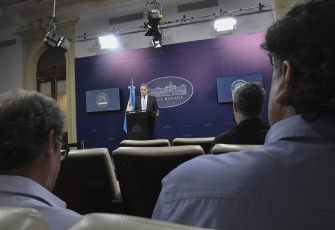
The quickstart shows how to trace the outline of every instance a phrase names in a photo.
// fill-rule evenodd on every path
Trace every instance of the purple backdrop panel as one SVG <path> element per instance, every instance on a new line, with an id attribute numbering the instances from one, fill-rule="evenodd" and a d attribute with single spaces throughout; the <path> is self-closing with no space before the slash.
<path id="1" fill-rule="evenodd" d="M 267 53 L 259 47 L 264 40 L 264 32 L 255 34 L 241 35 L 164 46 L 158 49 L 149 48 L 76 59 L 76 85 L 77 125 L 78 139 L 88 140 L 89 147 L 108 147 L 111 151 L 119 146 L 120 142 L 127 137 L 123 130 L 124 111 L 129 97 L 128 87 L 133 78 L 136 89 L 136 96 L 140 95 L 139 88 L 140 83 L 148 83 L 151 90 L 159 89 L 170 93 L 174 92 L 181 95 L 159 97 L 160 116 L 156 118 L 155 138 L 166 138 L 171 141 L 177 137 L 206 137 L 215 136 L 236 125 L 233 110 L 231 103 L 218 103 L 217 98 L 216 78 L 221 77 L 260 73 L 263 77 L 263 85 L 267 93 L 269 92 L 272 73 L 272 67 L 268 60 Z M 120 111 L 115 111 L 95 113 L 86 113 L 85 92 L 91 90 L 103 89 L 104 88 L 120 88 Z M 267 121 L 267 99 L 262 118 Z"/>

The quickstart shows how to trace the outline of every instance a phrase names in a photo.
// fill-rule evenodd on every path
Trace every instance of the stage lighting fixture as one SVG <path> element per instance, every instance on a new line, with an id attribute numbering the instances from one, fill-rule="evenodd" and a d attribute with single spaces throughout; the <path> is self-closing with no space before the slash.
<path id="1" fill-rule="evenodd" d="M 146 31 L 145 36 L 151 36 L 153 37 L 152 41 L 153 47 L 157 48 L 161 47 L 161 40 L 162 36 L 159 30 L 159 25 L 162 18 L 162 8 L 161 4 L 154 1 L 155 2 L 150 2 L 146 3 L 146 11 L 148 22 L 145 23 L 145 28 L 148 28 L 147 33 Z"/>
<path id="2" fill-rule="evenodd" d="M 148 29 L 147 34 L 146 32 L 145 36 L 153 36 L 158 33 L 157 32 L 159 28 L 159 23 L 162 17 L 161 12 L 159 9 L 148 9 L 148 23 L 147 21 L 146 25 Z"/>
<path id="3" fill-rule="evenodd" d="M 237 22 L 233 17 L 229 16 L 222 16 L 224 17 L 220 17 L 215 20 L 214 27 L 217 32 L 226 31 L 230 31 L 235 29 Z"/>
<path id="4" fill-rule="evenodd" d="M 45 35 L 43 40 L 44 44 L 45 44 L 51 47 L 60 49 L 64 52 L 66 52 L 69 47 L 70 47 L 72 40 L 56 34 L 56 24 L 58 21 L 56 17 L 55 16 L 55 10 L 56 0 L 54 0 L 53 16 L 52 17 L 46 34 Z"/>
<path id="5" fill-rule="evenodd" d="M 116 37 L 113 35 L 104 35 L 106 36 L 97 37 L 99 38 L 99 42 L 101 47 L 101 49 L 112 49 L 117 47 L 118 46 L 118 42 Z"/>
<path id="6" fill-rule="evenodd" d="M 72 42 L 72 40 L 64 37 L 61 37 L 61 39 L 59 43 L 58 42 L 58 47 L 63 49 L 66 50 L 69 48 Z"/>
<path id="7" fill-rule="evenodd" d="M 162 46 L 161 41 L 161 34 L 158 35 L 160 36 L 153 36 L 152 43 L 153 47 L 156 48 L 160 48 Z"/>
<path id="8" fill-rule="evenodd" d="M 57 47 L 58 44 L 61 38 L 60 36 L 50 31 L 49 33 L 48 31 L 44 37 L 43 41 L 45 42 L 43 43 L 52 47 Z"/>
<path id="9" fill-rule="evenodd" d="M 51 31 L 47 32 L 43 39 L 44 43 L 45 44 L 51 47 L 60 49 L 65 52 L 66 52 L 69 47 L 70 47 L 72 40 L 61 36 Z"/>
<path id="10" fill-rule="evenodd" d="M 61 36 L 51 31 L 50 31 L 48 32 L 47 32 L 43 39 L 44 43 L 45 44 L 51 47 L 60 49 L 65 52 L 67 51 L 71 44 L 72 40 Z"/>

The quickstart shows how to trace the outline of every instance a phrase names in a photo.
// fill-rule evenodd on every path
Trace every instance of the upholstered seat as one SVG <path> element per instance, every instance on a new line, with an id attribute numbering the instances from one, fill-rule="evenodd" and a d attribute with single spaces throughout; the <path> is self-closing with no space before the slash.
<path id="1" fill-rule="evenodd" d="M 168 139 L 156 139 L 152 140 L 124 140 L 120 143 L 120 147 L 155 147 L 170 146 L 170 143 Z"/>
<path id="2" fill-rule="evenodd" d="M 175 138 L 173 141 L 173 146 L 190 145 L 201 145 L 204 150 L 204 152 L 206 155 L 209 151 L 213 142 L 215 137 L 204 137 L 200 138 Z"/>
<path id="3" fill-rule="evenodd" d="M 68 230 L 90 230 L 94 229 L 103 230 L 128 230 L 132 229 L 141 230 L 201 230 L 201 229 L 205 230 L 205 228 L 200 228 L 184 225 L 178 224 L 146 218 L 126 215 L 108 214 L 99 214 L 93 213 L 95 214 L 90 214 L 86 215 L 81 219 L 73 226 Z"/>
<path id="4" fill-rule="evenodd" d="M 62 162 L 57 181 L 53 190 L 53 193 L 66 202 L 69 209 L 71 209 L 81 214 L 96 212 L 120 212 L 121 203 L 116 200 L 121 200 L 120 190 L 118 182 L 116 178 L 115 171 L 107 148 L 93 148 L 95 149 L 72 150 L 69 153 L 69 158 Z"/>
<path id="5" fill-rule="evenodd" d="M 217 144 L 212 148 L 211 153 L 214 154 L 218 154 L 231 152 L 235 152 L 239 151 L 248 150 L 256 149 L 264 145 L 250 145 L 232 144 Z"/>
<path id="6" fill-rule="evenodd" d="M 14 207 L 0 207 L 0 229 L 7 230 L 48 230 L 50 229 L 46 221 L 42 215 L 36 210 L 32 208 Z"/>
<path id="7" fill-rule="evenodd" d="M 151 217 L 155 205 L 161 189 L 161 180 L 172 170 L 182 163 L 195 157 L 204 154 L 202 147 L 199 145 L 190 145 L 188 146 L 153 147 L 120 147 L 113 151 L 112 157 L 113 157 L 125 207 L 126 214 L 147 217 Z"/>

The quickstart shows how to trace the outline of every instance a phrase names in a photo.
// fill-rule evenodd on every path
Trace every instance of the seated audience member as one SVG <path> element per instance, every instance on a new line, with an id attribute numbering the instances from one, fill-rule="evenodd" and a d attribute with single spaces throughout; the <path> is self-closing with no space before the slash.
<path id="1" fill-rule="evenodd" d="M 20 90 L 16 92 L 10 92 L 0 95 L 0 194 L 0 206 L 6 206 L 27 207 L 36 209 L 43 215 L 52 230 L 62 230 L 67 229 L 75 223 L 81 216 L 76 212 L 66 209 L 66 204 L 61 200 L 51 193 L 60 169 L 61 160 L 65 158 L 69 150 L 65 151 L 60 151 L 63 144 L 62 139 L 62 130 L 64 123 L 64 116 L 56 101 L 41 94 L 36 92 Z"/>
<path id="2" fill-rule="evenodd" d="M 264 89 L 260 83 L 254 82 L 247 82 L 236 88 L 232 91 L 234 114 L 237 125 L 223 133 L 215 137 L 212 147 L 216 144 L 220 143 L 227 144 L 252 144 L 263 145 L 269 128 L 269 124 L 261 120 L 262 111 L 263 111 L 266 94 Z"/>
<path id="3" fill-rule="evenodd" d="M 335 223 L 335 163 L 335 32 L 335 0 L 310 0 L 299 3 L 269 28 L 262 48 L 268 51 L 274 68 L 269 101 L 269 121 L 271 127 L 267 134 L 264 146 L 258 149 L 218 155 L 206 155 L 195 158 L 181 165 L 167 175 L 162 182 L 162 189 L 153 214 L 153 218 L 178 223 L 217 229 L 242 230 L 276 229 L 295 230 L 318 229 L 334 229 Z"/>

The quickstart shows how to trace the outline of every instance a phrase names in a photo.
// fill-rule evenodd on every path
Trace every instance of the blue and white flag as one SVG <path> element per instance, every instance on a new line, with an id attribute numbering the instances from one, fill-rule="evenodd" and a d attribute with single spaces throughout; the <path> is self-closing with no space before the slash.
<path id="1" fill-rule="evenodd" d="M 131 85 L 127 88 L 130 89 L 130 93 L 128 102 L 127 106 L 126 111 L 133 111 L 135 107 L 135 88 L 136 88 L 133 84 L 133 79 L 132 81 L 132 85 Z M 127 128 L 126 115 L 125 115 L 123 128 L 126 133 L 127 133 Z"/>

